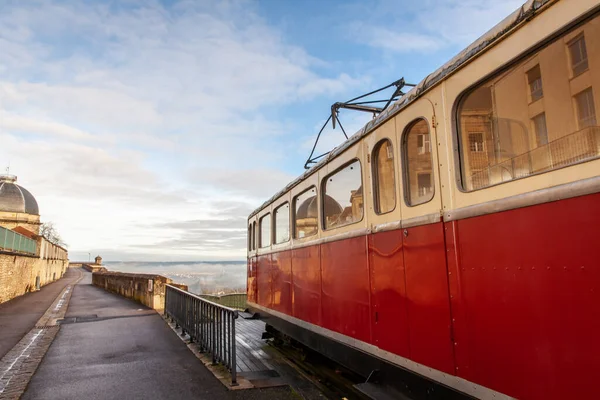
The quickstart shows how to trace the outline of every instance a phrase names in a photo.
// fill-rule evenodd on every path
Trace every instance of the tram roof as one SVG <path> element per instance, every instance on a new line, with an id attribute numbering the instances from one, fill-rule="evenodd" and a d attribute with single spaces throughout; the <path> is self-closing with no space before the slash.
<path id="1" fill-rule="evenodd" d="M 541 8 L 547 4 L 556 2 L 559 0 L 528 0 L 520 7 L 435 71 L 431 73 L 384 111 L 341 144 L 336 147 L 326 156 L 266 201 L 249 215 L 249 219 L 271 203 L 304 180 L 330 161 L 350 147 L 401 110 L 413 102 L 430 89 L 438 84 L 465 64 L 474 57 L 481 53 L 507 35 L 524 21 L 530 18 Z"/>

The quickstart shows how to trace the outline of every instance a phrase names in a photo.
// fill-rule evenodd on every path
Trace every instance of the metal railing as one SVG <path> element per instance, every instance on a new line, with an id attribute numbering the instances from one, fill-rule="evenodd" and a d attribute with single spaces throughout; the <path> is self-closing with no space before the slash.
<path id="1" fill-rule="evenodd" d="M 546 145 L 540 146 L 532 150 L 518 155 L 496 164 L 490 165 L 473 173 L 469 178 L 474 189 L 480 188 L 503 182 L 525 177 L 539 173 L 549 171 L 570 165 L 600 157 L 600 127 L 592 126 L 580 130 L 550 142 Z"/>
<path id="2" fill-rule="evenodd" d="M 31 255 L 37 255 L 37 243 L 36 241 L 18 233 L 8 229 L 0 227 L 0 250 Z"/>
<path id="3" fill-rule="evenodd" d="M 220 295 L 208 294 L 204 294 L 198 295 L 202 298 L 210 301 L 224 306 L 240 310 L 245 310 L 247 307 L 247 293 L 232 293 L 228 294 Z"/>
<path id="4" fill-rule="evenodd" d="M 170 285 L 166 285 L 165 298 L 165 316 L 170 317 L 177 327 L 181 327 L 182 334 L 186 333 L 190 336 L 190 340 L 199 344 L 202 351 L 211 352 L 213 365 L 221 363 L 230 371 L 232 379 L 232 385 L 237 386 L 236 360 L 235 322 L 238 317 L 238 311 L 207 300 L 193 294 Z"/>

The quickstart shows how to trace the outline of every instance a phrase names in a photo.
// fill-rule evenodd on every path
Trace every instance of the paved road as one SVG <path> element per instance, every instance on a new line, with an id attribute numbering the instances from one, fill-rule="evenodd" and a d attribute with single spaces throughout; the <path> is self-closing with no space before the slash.
<path id="1" fill-rule="evenodd" d="M 0 304 L 0 333 L 0 359 L 20 341 L 22 337 L 34 327 L 36 323 L 46 311 L 59 294 L 69 283 L 73 283 L 80 275 L 77 271 L 69 268 L 64 277 L 50 284 L 46 285 L 39 291 L 30 293 L 23 295 L 4 303 Z"/>
<path id="2" fill-rule="evenodd" d="M 298 398 L 287 388 L 229 392 L 202 364 L 168 326 L 157 313 L 139 304 L 91 285 L 91 274 L 85 272 L 85 277 L 75 286 L 65 319 L 78 321 L 63 325 L 24 394 L 23 399 L 152 399 L 273 399 Z"/>

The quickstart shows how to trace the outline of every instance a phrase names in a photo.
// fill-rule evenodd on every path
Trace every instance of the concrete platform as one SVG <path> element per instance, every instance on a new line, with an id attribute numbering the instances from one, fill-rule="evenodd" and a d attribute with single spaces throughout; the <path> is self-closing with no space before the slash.
<path id="1" fill-rule="evenodd" d="M 275 399 L 298 398 L 296 393 L 288 386 L 260 390 L 228 391 L 204 366 L 172 331 L 156 312 L 139 304 L 91 285 L 91 274 L 85 273 L 85 278 L 75 286 L 64 322 L 22 398 L 27 399 L 141 399 Z"/>

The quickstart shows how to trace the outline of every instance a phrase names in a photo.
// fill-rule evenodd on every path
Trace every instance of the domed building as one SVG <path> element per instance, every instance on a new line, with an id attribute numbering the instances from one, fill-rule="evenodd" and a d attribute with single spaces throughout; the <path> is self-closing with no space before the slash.
<path id="1" fill-rule="evenodd" d="M 16 183 L 17 177 L 13 175 L 0 175 L 0 226 L 4 227 L 8 229 L 13 229 L 18 227 L 25 228 L 26 230 L 35 234 L 39 234 L 40 222 L 39 210 L 37 202 L 33 195 L 27 190 Z"/>

